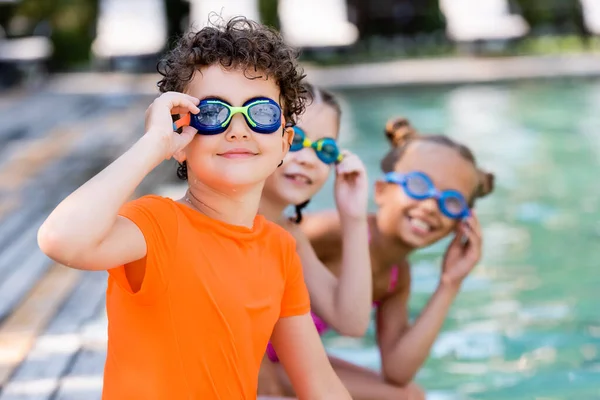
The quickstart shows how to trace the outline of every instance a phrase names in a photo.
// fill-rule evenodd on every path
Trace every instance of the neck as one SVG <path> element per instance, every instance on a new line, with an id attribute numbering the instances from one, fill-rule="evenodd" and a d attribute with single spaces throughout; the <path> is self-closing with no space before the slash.
<path id="1" fill-rule="evenodd" d="M 395 263 L 406 259 L 414 250 L 414 248 L 401 241 L 397 236 L 386 235 L 379 230 L 377 226 L 376 216 L 372 214 L 369 222 L 371 238 L 370 237 L 371 249 L 377 254 L 383 255 L 383 259 L 388 263 Z"/>
<path id="2" fill-rule="evenodd" d="M 224 222 L 231 225 L 243 226 L 252 229 L 257 212 L 263 185 L 255 185 L 248 187 L 225 191 L 220 191 L 204 184 L 197 179 L 193 179 L 194 184 L 190 184 L 185 196 L 182 200 L 192 207 L 210 218 Z"/>
<path id="3" fill-rule="evenodd" d="M 281 220 L 283 213 L 288 204 L 284 202 L 277 201 L 269 197 L 267 193 L 263 192 L 263 194 L 260 200 L 259 212 L 263 215 L 270 221 L 277 222 Z"/>

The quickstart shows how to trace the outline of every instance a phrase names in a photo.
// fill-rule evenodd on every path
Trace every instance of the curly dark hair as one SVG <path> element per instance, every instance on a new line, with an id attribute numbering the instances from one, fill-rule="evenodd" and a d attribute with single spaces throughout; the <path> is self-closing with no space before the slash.
<path id="1" fill-rule="evenodd" d="M 280 89 L 280 99 L 285 118 L 287 123 L 295 124 L 297 116 L 304 113 L 306 90 L 302 83 L 305 76 L 298 62 L 298 51 L 286 44 L 280 34 L 271 28 L 243 17 L 234 17 L 225 23 L 221 20 L 214 22 L 209 18 L 209 26 L 181 37 L 174 47 L 157 65 L 157 70 L 164 77 L 157 83 L 161 93 L 172 91 L 183 92 L 195 73 L 200 68 L 218 64 L 227 69 L 242 69 L 244 73 L 251 72 L 247 77 L 251 79 L 261 78 L 254 73 L 260 73 L 275 80 Z M 187 179 L 187 167 L 184 161 L 179 167 L 177 173 L 180 179 Z"/>

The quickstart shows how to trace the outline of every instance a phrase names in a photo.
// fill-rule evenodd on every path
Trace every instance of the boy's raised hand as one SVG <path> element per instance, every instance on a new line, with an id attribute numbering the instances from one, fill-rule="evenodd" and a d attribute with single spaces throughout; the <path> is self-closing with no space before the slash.
<path id="1" fill-rule="evenodd" d="M 146 111 L 145 125 L 146 127 L 146 135 L 151 135 L 157 138 L 159 144 L 162 148 L 165 159 L 169 159 L 178 151 L 182 150 L 190 143 L 197 131 L 197 130 L 189 126 L 184 127 L 181 134 L 174 132 L 172 115 L 192 113 L 195 114 L 199 112 L 197 105 L 199 104 L 199 99 L 179 92 L 166 92 L 154 100 Z"/>

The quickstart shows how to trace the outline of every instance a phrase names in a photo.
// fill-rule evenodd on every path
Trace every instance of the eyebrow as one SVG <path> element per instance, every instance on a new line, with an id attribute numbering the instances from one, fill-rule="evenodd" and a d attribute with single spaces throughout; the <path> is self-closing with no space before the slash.
<path id="1" fill-rule="evenodd" d="M 327 139 L 325 138 L 333 139 L 336 143 L 338 142 L 338 138 L 339 137 L 335 136 L 326 135 L 316 140 Z M 308 135 L 306 129 L 304 128 L 302 128 L 302 126 L 298 124 L 297 124 L 292 127 L 297 128 L 300 130 L 306 135 Z"/>
<path id="2" fill-rule="evenodd" d="M 219 100 L 231 106 L 233 106 L 232 102 L 229 101 L 220 96 L 216 95 L 207 95 L 200 98 L 198 99 L 201 101 L 210 99 Z M 268 96 L 264 95 L 259 95 L 257 96 L 250 97 L 243 101 L 242 104 L 245 104 L 251 100 L 261 98 L 267 98 L 272 100 L 276 102 L 281 109 L 282 105 L 276 100 Z"/>
<path id="3" fill-rule="evenodd" d="M 219 100 L 231 105 L 231 103 L 225 99 L 220 96 L 216 95 L 206 95 L 199 99 L 201 101 L 211 99 Z"/>

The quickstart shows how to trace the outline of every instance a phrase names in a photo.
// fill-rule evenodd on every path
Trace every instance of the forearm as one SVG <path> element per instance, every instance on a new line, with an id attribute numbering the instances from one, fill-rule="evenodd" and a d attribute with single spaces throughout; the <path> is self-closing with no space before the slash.
<path id="1" fill-rule="evenodd" d="M 310 395 L 298 395 L 298 400 L 328 400 L 332 399 L 339 400 L 351 399 L 350 394 L 334 371 L 332 368 L 329 374 L 322 376 L 320 385 L 318 389 L 313 391 Z"/>
<path id="2" fill-rule="evenodd" d="M 385 378 L 390 381 L 402 386 L 411 382 L 419 369 L 426 360 L 437 337 L 453 301 L 458 293 L 458 287 L 446 284 L 440 284 L 423 311 L 412 326 L 403 334 L 389 351 L 382 350 L 382 367 Z"/>
<path id="3" fill-rule="evenodd" d="M 366 219 L 354 219 L 347 221 L 342 220 L 342 254 L 341 271 L 336 285 L 334 301 L 338 325 L 336 329 L 342 333 L 353 336 L 363 336 L 368 326 L 372 301 L 372 271 L 369 250 L 368 227 Z"/>
<path id="4" fill-rule="evenodd" d="M 63 252 L 67 251 L 75 255 L 101 242 L 108 233 L 115 222 L 121 207 L 130 197 L 143 179 L 162 159 L 156 140 L 152 135 L 145 135 L 126 152 L 106 168 L 87 182 L 61 202 L 45 221 L 39 232 L 40 242 L 50 246 L 61 246 Z M 69 259 L 69 254 L 62 254 L 65 258 Z"/>

